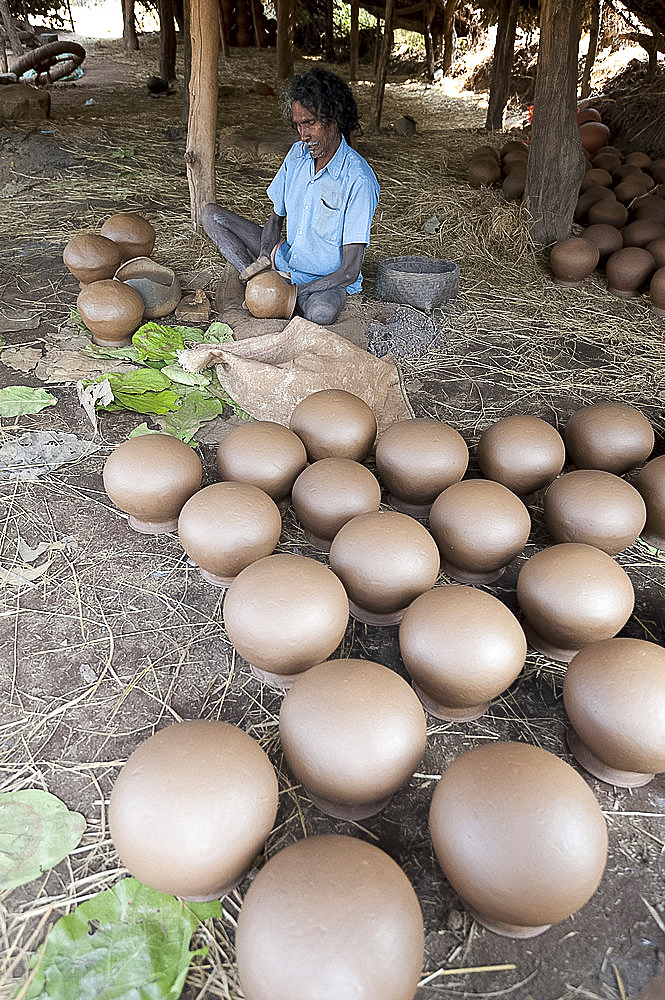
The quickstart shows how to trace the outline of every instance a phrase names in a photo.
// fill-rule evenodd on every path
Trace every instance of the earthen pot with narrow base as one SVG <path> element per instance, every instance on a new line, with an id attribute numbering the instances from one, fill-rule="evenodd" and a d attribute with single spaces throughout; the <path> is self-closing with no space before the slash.
<path id="1" fill-rule="evenodd" d="M 653 449 L 655 440 L 654 430 L 646 416 L 633 406 L 618 401 L 607 401 L 588 405 L 574 412 L 564 430 L 564 440 L 570 460 L 579 469 L 598 469 L 620 475 L 640 466 L 647 460 Z"/>
<path id="2" fill-rule="evenodd" d="M 118 446 L 106 461 L 103 471 L 104 488 L 112 502 L 129 515 L 129 525 L 136 531 L 147 534 L 155 534 L 177 530 L 180 513 L 184 505 L 200 487 L 203 471 L 201 461 L 192 448 L 170 435 L 158 433 L 144 435 L 129 439 Z"/>
<path id="3" fill-rule="evenodd" d="M 631 174 L 614 187 L 614 193 L 617 200 L 625 205 L 629 205 L 634 199 L 639 197 L 654 186 L 652 179 L 643 174 Z"/>
<path id="4" fill-rule="evenodd" d="M 246 423 L 236 428 L 218 444 L 216 460 L 219 475 L 222 480 L 249 483 L 263 490 L 281 507 L 287 505 L 293 484 L 308 463 L 305 446 L 297 435 L 282 425 L 274 422 L 257 420 Z"/>
<path id="5" fill-rule="evenodd" d="M 580 649 L 594 642 L 613 637 L 623 628 L 633 611 L 635 596 L 630 578 L 612 557 L 598 548 L 584 543 L 559 543 L 538 552 L 527 560 L 520 570 L 517 582 L 517 597 L 524 619 L 524 630 L 530 647 L 558 661 L 569 662 Z"/>
<path id="6" fill-rule="evenodd" d="M 619 787 L 638 787 L 648 783 L 657 773 L 665 771 L 665 649 L 653 642 L 631 638 L 612 638 L 586 647 L 575 656 L 567 668 L 563 688 L 564 705 L 571 725 L 567 735 L 569 748 L 578 762 L 595 777 Z"/>
<path id="7" fill-rule="evenodd" d="M 640 493 L 646 503 L 647 518 L 642 537 L 646 543 L 660 550 L 665 550 L 665 454 L 648 461 L 633 480 L 634 486 Z"/>
<path id="8" fill-rule="evenodd" d="M 274 822 L 278 803 L 278 787 L 274 767 L 257 742 L 239 728 L 221 721 L 191 720 L 172 725 L 155 733 L 135 750 L 121 769 L 112 791 L 108 814 L 110 835 L 121 860 L 137 879 L 154 889 L 191 900 L 214 899 L 226 894 L 242 879 L 261 850 Z"/>
<path id="9" fill-rule="evenodd" d="M 624 163 L 637 165 L 641 169 L 648 169 L 653 161 L 650 156 L 640 151 L 634 151 L 627 154 Z"/>
<path id="10" fill-rule="evenodd" d="M 335 536 L 330 549 L 330 566 L 341 581 L 348 595 L 350 612 L 357 620 L 371 624 L 397 624 L 408 606 L 417 596 L 433 587 L 439 572 L 439 555 L 435 541 L 424 526 L 408 515 L 391 510 L 360 515 L 347 522 Z"/>
<path id="11" fill-rule="evenodd" d="M 489 583 L 499 578 L 507 566 L 525 547 L 531 528 L 530 515 L 522 500 L 500 483 L 488 480 L 470 479 L 450 486 L 435 500 L 430 512 L 430 529 L 440 551 L 442 569 L 451 577 L 461 583 Z"/>
<path id="12" fill-rule="evenodd" d="M 389 492 L 388 503 L 397 510 L 418 517 L 426 517 L 433 502 L 444 489 L 461 479 L 467 469 L 469 457 L 468 448 L 462 436 L 450 426 L 434 419 L 418 418 L 396 422 L 381 435 L 376 445 L 376 466 L 379 477 Z"/>
<path id="13" fill-rule="evenodd" d="M 91 332 L 94 344 L 105 347 L 122 347 L 131 344 L 133 335 L 141 324 L 144 313 L 144 304 L 138 292 L 121 282 L 114 279 L 103 279 L 83 286 L 77 297 L 77 308 L 86 326 Z"/>
<path id="14" fill-rule="evenodd" d="M 100 233 L 117 244 L 119 248 L 122 262 L 138 257 L 150 257 L 154 246 L 156 233 L 154 227 L 142 216 L 136 213 L 128 212 L 121 212 L 113 215 L 106 220 L 101 228 Z"/>
<path id="15" fill-rule="evenodd" d="M 466 586 L 444 586 L 435 588 L 420 596 L 407 608 L 399 628 L 400 651 L 416 692 L 428 712 L 438 718 L 449 720 L 470 720 L 478 718 L 487 711 L 490 701 L 507 688 L 521 672 L 527 652 L 526 637 L 517 619 L 501 601 L 485 592 Z"/>
<path id="16" fill-rule="evenodd" d="M 424 926 L 418 898 L 404 872 L 386 853 L 356 837 L 329 834 L 304 838 L 275 853 L 257 875 L 246 894 L 238 918 L 235 940 L 238 973 L 245 1000 L 356 1000 L 413 1000 L 421 974 L 424 952 Z"/>
<path id="17" fill-rule="evenodd" d="M 68 270 L 78 279 L 81 288 L 92 282 L 112 278 L 120 263 L 120 250 L 114 242 L 95 232 L 84 232 L 75 235 L 68 241 L 63 252 L 63 261 Z"/>
<path id="18" fill-rule="evenodd" d="M 614 152 L 608 147 L 602 147 L 600 151 L 593 156 L 591 161 L 594 168 L 599 168 L 607 171 L 611 173 L 621 165 L 621 158 L 619 154 Z"/>
<path id="19" fill-rule="evenodd" d="M 356 395 L 341 389 L 326 389 L 310 394 L 295 406 L 290 419 L 290 428 L 304 443 L 309 460 L 313 462 L 323 458 L 336 457 L 362 462 L 369 454 L 375 442 L 377 427 L 375 415 L 367 403 Z"/>
<path id="20" fill-rule="evenodd" d="M 598 263 L 599 257 L 598 248 L 581 237 L 572 237 L 553 245 L 550 256 L 550 265 L 555 283 L 567 286 L 579 286 L 594 271 Z"/>
<path id="21" fill-rule="evenodd" d="M 646 520 L 646 506 L 638 490 L 625 480 L 611 473 L 599 470 L 577 470 L 564 474 L 549 486 L 544 499 L 544 515 L 547 526 L 556 542 L 579 542 L 592 545 L 611 555 L 615 555 L 634 543 L 642 531 Z"/>
<path id="22" fill-rule="evenodd" d="M 541 418 L 528 415 L 515 415 L 500 419 L 482 432 L 478 443 L 476 455 L 479 467 L 485 478 L 498 482 L 520 497 L 527 496 L 547 486 L 562 470 L 565 460 L 565 447 L 562 437 L 554 427 Z"/>
<path id="23" fill-rule="evenodd" d="M 238 653 L 248 661 L 254 674 L 265 683 L 274 688 L 289 688 L 303 672 L 331 655 L 343 637 L 348 623 L 349 607 L 347 596 L 338 578 L 323 564 L 303 556 L 279 553 L 258 560 L 242 571 L 229 586 L 224 603 L 224 621 L 227 633 Z"/>
<path id="24" fill-rule="evenodd" d="M 608 839 L 606 824 L 600 806 L 584 779 L 569 765 L 545 749 L 514 742 L 482 745 L 458 757 L 444 772 L 434 792 L 429 813 L 429 825 L 434 848 L 442 870 L 472 916 L 491 931 L 504 936 L 519 938 L 534 937 L 579 910 L 597 890 L 607 861 Z"/>
<path id="25" fill-rule="evenodd" d="M 590 225 L 583 230 L 583 238 L 597 247 L 601 261 L 623 247 L 623 239 L 620 231 L 612 225 L 598 223 Z M 591 211 L 588 218 L 591 219 Z M 608 203 L 597 203 L 600 204 L 610 204 Z"/>
<path id="26" fill-rule="evenodd" d="M 467 175 L 470 186 L 476 188 L 493 185 L 501 176 L 501 170 L 498 160 L 490 154 L 474 154 L 470 159 L 467 170 Z"/>
<path id="27" fill-rule="evenodd" d="M 316 547 L 324 551 L 328 551 L 334 537 L 345 523 L 360 514 L 378 511 L 381 503 L 381 488 L 375 476 L 364 466 L 349 459 L 339 458 L 328 458 L 315 462 L 303 471 L 295 481 L 292 492 L 293 507 L 309 541 Z"/>
<path id="28" fill-rule="evenodd" d="M 599 167 L 593 167 L 585 172 L 580 183 L 580 192 L 583 192 L 589 188 L 598 185 L 610 187 L 613 182 L 612 174 L 608 171 Z"/>
<path id="29" fill-rule="evenodd" d="M 297 286 L 284 279 L 277 271 L 268 269 L 257 274 L 247 281 L 245 292 L 245 304 L 253 316 L 259 318 L 279 318 L 290 319 L 294 312 L 297 296 Z"/>
<path id="30" fill-rule="evenodd" d="M 650 284 L 649 290 L 651 306 L 652 310 L 659 316 L 665 316 L 665 267 L 660 267 L 653 275 Z"/>
<path id="31" fill-rule="evenodd" d="M 303 675 L 287 694 L 282 704 L 279 720 L 280 739 L 289 769 L 316 805 L 329 815 L 344 819 L 362 819 L 376 814 L 386 806 L 394 794 L 409 780 L 422 756 L 426 742 L 426 718 L 420 702 L 407 682 L 392 670 L 378 663 L 359 659 L 336 659 L 314 666 Z"/>

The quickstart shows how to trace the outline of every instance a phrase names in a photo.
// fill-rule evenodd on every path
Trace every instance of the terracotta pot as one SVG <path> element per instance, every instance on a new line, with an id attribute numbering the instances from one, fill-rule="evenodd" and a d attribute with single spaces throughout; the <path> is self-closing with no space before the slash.
<path id="1" fill-rule="evenodd" d="M 628 154 L 625 158 L 625 163 L 631 165 L 635 165 L 642 169 L 647 169 L 651 166 L 652 160 L 650 156 L 640 151 L 635 151 Z"/>
<path id="2" fill-rule="evenodd" d="M 579 127 L 580 138 L 582 146 L 586 150 L 592 155 L 599 151 L 601 147 L 607 145 L 610 137 L 610 131 L 608 127 L 601 122 L 593 121 L 588 121 L 582 123 Z"/>
<path id="3" fill-rule="evenodd" d="M 469 162 L 467 174 L 471 187 L 478 188 L 482 186 L 490 186 L 496 182 L 501 176 L 501 170 L 497 159 L 489 154 L 478 155 L 474 155 Z"/>
<path id="4" fill-rule="evenodd" d="M 592 205 L 599 201 L 604 200 L 612 202 L 616 201 L 616 197 L 614 191 L 609 188 L 598 185 L 588 189 L 582 194 L 578 198 L 574 214 L 575 221 L 582 222 L 586 220 L 588 211 Z"/>
<path id="5" fill-rule="evenodd" d="M 488 155 L 492 157 L 498 164 L 501 159 L 500 152 L 495 147 L 488 144 L 482 144 L 473 151 L 472 158 Z"/>
<path id="6" fill-rule="evenodd" d="M 652 277 L 650 285 L 650 291 L 651 307 L 654 312 L 661 316 L 665 316 L 665 266 L 655 271 Z"/>
<path id="7" fill-rule="evenodd" d="M 572 415 L 564 431 L 564 439 L 571 462 L 580 469 L 600 469 L 620 476 L 646 462 L 653 449 L 655 440 L 653 428 L 645 415 L 629 404 L 608 400 L 582 407 Z"/>
<path id="8" fill-rule="evenodd" d="M 645 248 L 647 244 L 659 238 L 665 237 L 665 224 L 661 224 L 649 218 L 639 218 L 624 227 L 622 233 L 623 244 L 626 248 L 632 246 Z"/>
<path id="9" fill-rule="evenodd" d="M 522 154 L 526 153 L 528 156 L 529 148 L 529 144 L 522 140 L 513 139 L 508 141 L 502 145 L 499 152 L 503 161 L 507 153 L 516 150 Z"/>
<path id="10" fill-rule="evenodd" d="M 622 248 L 623 244 L 622 234 L 618 229 L 611 225 L 603 224 L 597 224 L 588 226 L 583 232 L 583 238 L 597 247 L 601 259 L 610 255 Z M 600 205 L 611 204 L 606 202 L 601 202 Z"/>
<path id="11" fill-rule="evenodd" d="M 133 876 L 154 889 L 193 901 L 222 897 L 242 879 L 259 853 L 274 823 L 278 801 L 278 786 L 273 766 L 256 741 L 237 727 L 221 721 L 194 720 L 182 722 L 158 731 L 135 750 L 121 770 L 112 791 L 108 816 L 110 834 L 117 852 Z"/>
<path id="12" fill-rule="evenodd" d="M 530 938 L 572 915 L 589 900 L 599 885 L 606 864 L 608 843 L 606 824 L 598 802 L 583 778 L 570 766 L 548 751 L 522 743 L 496 743 L 480 746 L 458 757 L 444 772 L 434 792 L 429 815 L 430 832 L 436 854 L 445 875 L 473 917 L 490 930 L 508 937 Z"/>
<path id="13" fill-rule="evenodd" d="M 481 433 L 477 448 L 477 462 L 485 478 L 500 483 L 518 496 L 527 496 L 548 485 L 562 470 L 565 459 L 565 447 L 562 437 L 554 427 L 538 417 L 526 415 L 516 415 L 500 419 Z"/>
<path id="14" fill-rule="evenodd" d="M 605 147 L 592 157 L 592 163 L 593 167 L 605 170 L 611 173 L 621 165 L 621 159 L 619 155 L 612 152 Z"/>
<path id="15" fill-rule="evenodd" d="M 310 461 L 333 457 L 350 459 L 361 462 L 368 456 L 374 444 L 377 430 L 376 419 L 372 410 L 364 400 L 349 392 L 339 389 L 327 389 L 310 394 L 296 405 L 290 419 L 290 429 L 303 441 Z"/>
<path id="16" fill-rule="evenodd" d="M 621 230 L 628 220 L 628 210 L 624 205 L 615 200 L 604 199 L 596 202 L 590 206 L 587 212 L 587 220 L 591 225 L 602 224 L 609 225 Z"/>
<path id="17" fill-rule="evenodd" d="M 579 542 L 592 545 L 611 555 L 617 554 L 634 543 L 642 531 L 646 520 L 646 507 L 638 491 L 626 481 L 611 473 L 598 470 L 577 470 L 559 477 L 547 490 L 544 500 L 544 517 L 547 525 L 556 542 Z"/>
<path id="18" fill-rule="evenodd" d="M 378 511 L 381 503 L 381 488 L 375 476 L 364 466 L 349 459 L 327 458 L 313 463 L 299 475 L 293 486 L 292 501 L 295 512 L 305 531 L 308 540 L 316 547 L 327 552 L 335 535 L 347 521 L 360 514 Z"/>
<path id="19" fill-rule="evenodd" d="M 287 428 L 274 422 L 257 420 L 242 424 L 220 442 L 217 449 L 216 462 L 219 475 L 222 480 L 249 483 L 260 488 L 280 506 L 286 506 L 295 479 L 307 465 L 306 449 L 299 437 Z"/>
<path id="20" fill-rule="evenodd" d="M 648 243 L 645 248 L 652 256 L 658 269 L 665 267 L 665 237 L 661 237 Z"/>
<path id="21" fill-rule="evenodd" d="M 614 181 L 618 183 L 631 177 L 641 177 L 644 173 L 638 165 L 634 164 L 630 164 L 623 162 L 616 167 L 611 171 Z"/>
<path id="22" fill-rule="evenodd" d="M 615 186 L 614 192 L 616 199 L 624 204 L 628 204 L 650 189 L 653 185 L 653 181 L 645 175 L 632 175 Z"/>
<path id="23" fill-rule="evenodd" d="M 248 280 L 245 289 L 245 304 L 253 316 L 259 318 L 281 318 L 290 319 L 294 312 L 297 296 L 297 286 L 287 281 L 275 270 L 264 270 Z"/>
<path id="24" fill-rule="evenodd" d="M 591 107 L 583 109 L 579 109 L 577 112 L 577 118 L 578 126 L 586 122 L 593 121 L 601 122 L 602 120 L 600 112 L 596 108 Z"/>
<path id="25" fill-rule="evenodd" d="M 172 269 L 161 265 L 144 256 L 132 259 L 121 265 L 115 273 L 115 277 L 136 290 L 144 301 L 144 319 L 153 319 L 163 317 L 174 311 L 181 298 L 181 288 L 179 280 Z"/>
<path id="26" fill-rule="evenodd" d="M 597 247 L 582 238 L 572 237 L 553 245 L 550 255 L 550 265 L 555 283 L 567 286 L 579 286 L 595 269 L 599 260 L 599 252 Z"/>
<path id="27" fill-rule="evenodd" d="M 63 252 L 63 261 L 68 270 L 79 280 L 81 288 L 92 282 L 112 278 L 120 262 L 120 252 L 118 246 L 112 241 L 94 232 L 85 232 L 74 235 L 68 242 Z"/>
<path id="28" fill-rule="evenodd" d="M 625 247 L 608 257 L 606 264 L 606 273 L 608 284 L 608 291 L 615 295 L 625 298 L 638 297 L 642 288 L 649 279 L 655 268 L 655 261 L 646 249 L 638 247 Z"/>
<path id="29" fill-rule="evenodd" d="M 665 158 L 660 158 L 651 162 L 648 171 L 654 179 L 657 185 L 665 183 Z"/>
<path id="30" fill-rule="evenodd" d="M 502 184 L 502 190 L 506 199 L 510 201 L 520 201 L 524 194 L 526 179 L 526 167 L 514 169 L 504 177 Z"/>
<path id="31" fill-rule="evenodd" d="M 150 257 L 153 249 L 156 235 L 153 226 L 141 215 L 130 212 L 122 212 L 113 215 L 105 221 L 100 230 L 102 235 L 114 241 L 119 247 L 122 262 L 138 257 Z"/>
<path id="32" fill-rule="evenodd" d="M 580 184 L 580 191 L 583 192 L 591 187 L 599 185 L 608 187 L 612 185 L 613 181 L 612 175 L 608 171 L 598 167 L 595 167 L 586 171 Z"/>
<path id="33" fill-rule="evenodd" d="M 646 523 L 642 536 L 647 543 L 658 549 L 665 550 L 665 456 L 659 456 L 647 462 L 637 475 L 633 482 L 645 501 L 647 513 Z"/>
<path id="34" fill-rule="evenodd" d="M 529 149 L 525 147 L 520 149 L 512 149 L 502 156 L 501 161 L 502 170 L 506 174 L 510 172 L 516 165 L 520 168 L 525 167 L 527 163 L 529 154 Z"/>
<path id="35" fill-rule="evenodd" d="M 389 491 L 388 503 L 397 510 L 419 517 L 426 517 L 432 504 L 438 495 L 451 484 L 460 481 L 467 469 L 469 457 L 468 448 L 462 436 L 449 425 L 430 418 L 419 418 L 396 422 L 381 434 L 376 446 L 376 466 L 379 477 Z"/>
<path id="36" fill-rule="evenodd" d="M 103 279 L 83 286 L 77 298 L 77 308 L 87 328 L 91 331 L 93 342 L 99 346 L 110 347 L 122 347 L 131 344 L 133 334 L 141 324 L 143 317 L 143 300 L 135 290 L 114 279 Z"/>
<path id="37" fill-rule="evenodd" d="M 631 212 L 633 219 L 648 220 L 661 225 L 665 225 L 665 201 L 661 197 L 650 194 L 646 194 L 635 201 L 631 207 Z"/>

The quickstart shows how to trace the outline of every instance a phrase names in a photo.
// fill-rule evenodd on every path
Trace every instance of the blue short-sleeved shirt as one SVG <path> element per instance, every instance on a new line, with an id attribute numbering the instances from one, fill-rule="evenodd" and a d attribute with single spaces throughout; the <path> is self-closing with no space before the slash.
<path id="1" fill-rule="evenodd" d="M 278 250 L 275 259 L 277 269 L 290 272 L 292 284 L 302 284 L 333 272 L 341 266 L 343 244 L 368 243 L 372 219 L 379 199 L 379 183 L 369 164 L 341 137 L 340 145 L 328 164 L 318 172 L 314 172 L 314 160 L 304 143 L 297 141 L 291 148 L 266 193 L 273 203 L 275 213 L 287 219 L 286 240 Z M 350 294 L 359 291 L 362 285 L 362 275 L 346 289 Z"/>

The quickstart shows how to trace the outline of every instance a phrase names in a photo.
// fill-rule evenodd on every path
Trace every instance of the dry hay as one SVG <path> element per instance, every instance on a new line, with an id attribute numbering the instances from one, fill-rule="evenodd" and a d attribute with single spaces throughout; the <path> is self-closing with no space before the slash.
<path id="1" fill-rule="evenodd" d="M 635 59 L 606 87 L 594 102 L 612 133 L 612 141 L 622 149 L 643 151 L 654 158 L 665 156 L 665 72 L 661 67 L 651 79 L 646 72 L 646 63 Z"/>

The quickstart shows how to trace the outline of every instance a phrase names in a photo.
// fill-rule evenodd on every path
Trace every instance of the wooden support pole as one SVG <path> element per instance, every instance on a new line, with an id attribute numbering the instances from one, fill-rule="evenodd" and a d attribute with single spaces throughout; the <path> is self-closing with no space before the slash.
<path id="1" fill-rule="evenodd" d="M 4 25 L 5 29 L 14 58 L 15 59 L 23 55 L 24 50 L 20 40 L 18 31 L 12 19 L 9 9 L 8 0 L 0 0 L 0 16 Z"/>
<path id="2" fill-rule="evenodd" d="M 295 0 L 277 0 L 276 76 L 278 80 L 284 80 L 289 78 L 293 72 L 295 61 L 293 38 L 295 10 Z"/>
<path id="3" fill-rule="evenodd" d="M 497 131 L 503 128 L 505 109 L 510 94 L 510 80 L 513 62 L 519 0 L 499 0 L 498 20 L 493 59 L 488 108 L 485 126 L 485 131 Z"/>
<path id="4" fill-rule="evenodd" d="M 595 0 L 592 7 L 591 14 L 591 22 L 589 30 L 589 45 L 583 70 L 580 91 L 580 95 L 582 99 L 588 98 L 591 90 L 591 76 L 596 56 L 601 24 L 603 12 L 603 0 Z"/>
<path id="5" fill-rule="evenodd" d="M 378 130 L 380 127 L 384 95 L 393 41 L 393 20 L 395 0 L 386 0 L 383 39 L 372 99 L 372 122 Z"/>
<path id="6" fill-rule="evenodd" d="M 123 44 L 126 51 L 135 51 L 139 50 L 139 40 L 136 32 L 135 9 L 135 0 L 122 0 L 123 30 Z"/>
<path id="7" fill-rule="evenodd" d="M 191 0 L 190 19 L 190 30 L 192 58 L 189 93 L 190 109 L 185 157 L 190 195 L 191 216 L 193 228 L 200 232 L 202 212 L 206 204 L 215 201 L 215 154 L 217 111 L 219 34 L 217 8 L 219 0 Z"/>
<path id="8" fill-rule="evenodd" d="M 349 80 L 353 82 L 358 80 L 359 44 L 359 0 L 351 0 L 350 19 L 349 54 Z"/>
<path id="9" fill-rule="evenodd" d="M 176 75 L 176 42 L 175 19 L 175 7 L 174 0 L 159 0 L 160 36 L 160 75 L 162 79 L 169 81 L 175 80 Z"/>

